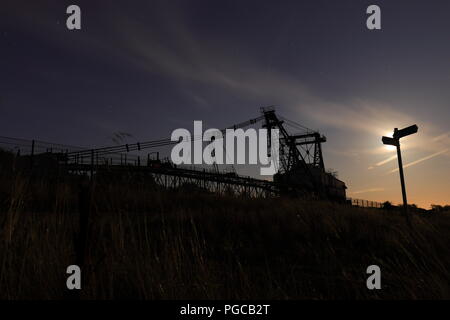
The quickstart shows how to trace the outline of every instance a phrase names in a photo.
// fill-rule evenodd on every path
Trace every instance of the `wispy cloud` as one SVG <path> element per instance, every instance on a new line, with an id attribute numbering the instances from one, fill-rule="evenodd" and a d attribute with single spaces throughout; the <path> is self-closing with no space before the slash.
<path id="1" fill-rule="evenodd" d="M 348 193 L 351 194 L 355 194 L 353 195 L 360 194 L 370 193 L 377 192 L 382 192 L 386 190 L 383 188 L 369 188 L 371 189 L 367 189 L 351 192 Z"/>
<path id="2" fill-rule="evenodd" d="M 437 156 L 448 152 L 449 150 L 450 149 L 445 149 L 430 155 L 417 160 L 409 163 L 403 166 L 403 168 L 407 168 L 414 165 L 418 164 L 431 159 Z M 389 171 L 389 173 L 393 173 L 399 171 L 398 167 L 397 169 L 396 169 Z"/>
<path id="3" fill-rule="evenodd" d="M 398 157 L 395 155 L 390 157 L 389 157 L 386 159 L 375 164 L 373 165 L 375 166 L 370 166 L 368 169 L 370 170 L 388 163 L 396 159 Z"/>
<path id="4" fill-rule="evenodd" d="M 450 131 L 448 132 L 447 132 L 438 136 L 434 137 L 432 140 L 436 142 L 450 143 Z"/>

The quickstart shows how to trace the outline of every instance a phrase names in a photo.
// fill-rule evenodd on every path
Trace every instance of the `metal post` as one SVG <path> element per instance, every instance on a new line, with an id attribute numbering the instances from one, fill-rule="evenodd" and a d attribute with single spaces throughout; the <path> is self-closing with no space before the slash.
<path id="1" fill-rule="evenodd" d="M 403 207 L 405 216 L 409 219 L 407 207 L 407 200 L 405 184 L 404 177 L 402 161 L 400 145 L 400 143 L 398 143 L 397 146 L 397 153 L 399 170 L 401 185 L 403 201 Z"/>
<path id="2" fill-rule="evenodd" d="M 401 185 L 403 201 L 403 209 L 405 217 L 409 225 L 411 225 L 411 221 L 408 212 L 406 192 L 404 177 L 402 161 L 400 145 L 400 140 L 401 138 L 418 132 L 418 125 L 414 125 L 407 127 L 400 130 L 398 128 L 394 128 L 394 132 L 392 138 L 390 137 L 383 136 L 382 139 L 383 144 L 395 146 L 397 150 L 397 154 L 399 170 Z"/>

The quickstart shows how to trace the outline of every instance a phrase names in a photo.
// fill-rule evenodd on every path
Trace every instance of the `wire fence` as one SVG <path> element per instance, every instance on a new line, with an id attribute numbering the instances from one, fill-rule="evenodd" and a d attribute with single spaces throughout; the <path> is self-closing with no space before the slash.
<path id="1" fill-rule="evenodd" d="M 368 208 L 382 208 L 383 206 L 384 205 L 380 202 L 373 201 L 360 199 L 348 198 L 347 199 L 348 203 L 349 202 L 354 206 Z"/>
<path id="2" fill-rule="evenodd" d="M 166 149 L 174 143 L 172 142 L 162 144 L 151 147 L 159 150 L 139 150 L 141 146 L 145 146 L 145 144 L 139 144 L 139 143 L 121 146 L 95 149 L 70 145 L 60 144 L 36 140 L 29 140 L 0 136 L 0 150 L 6 151 L 18 156 L 32 156 L 36 157 L 44 154 L 56 155 L 60 161 L 70 164 L 87 164 L 97 166 L 113 165 L 130 166 L 161 166 L 172 164 L 167 156 L 161 156 L 168 153 Z M 224 173 L 231 173 L 235 172 L 233 165 L 218 165 L 215 169 L 213 168 L 196 165 L 178 165 L 179 168 L 195 170 L 203 170 L 207 172 L 211 172 L 220 171 Z"/>
<path id="3" fill-rule="evenodd" d="M 113 151 L 106 153 L 101 150 L 77 146 L 53 143 L 39 140 L 31 140 L 15 138 L 0 136 L 0 150 L 12 153 L 17 156 L 36 156 L 46 154 L 58 155 L 58 158 L 68 163 L 106 165 L 146 165 L 155 160 L 159 160 L 159 152 L 152 152 L 137 154 L 126 152 L 117 152 Z"/>
<path id="4" fill-rule="evenodd" d="M 14 153 L 18 155 L 27 155 L 43 153 L 64 153 L 80 151 L 86 149 L 82 147 L 67 145 L 59 144 L 37 140 L 30 140 L 22 139 L 7 137 L 0 136 L 0 149 L 6 151 Z"/>

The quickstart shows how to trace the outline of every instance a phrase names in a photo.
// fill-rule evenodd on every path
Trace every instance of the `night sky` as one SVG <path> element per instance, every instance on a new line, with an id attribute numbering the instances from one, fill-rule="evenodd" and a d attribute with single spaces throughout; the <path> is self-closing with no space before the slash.
<path id="1" fill-rule="evenodd" d="M 169 137 L 175 128 L 192 129 L 193 120 L 203 120 L 207 127 L 221 128 L 259 116 L 259 106 L 276 105 L 280 114 L 326 135 L 329 141 L 323 146 L 326 167 L 334 169 L 347 184 L 349 197 L 400 203 L 401 197 L 395 152 L 381 144 L 381 136 L 392 133 L 394 127 L 402 127 L 418 123 L 419 133 L 404 140 L 403 153 L 409 202 L 426 208 L 431 204 L 450 204 L 450 0 L 420 1 L 358 1 L 354 0 L 326 1 L 221 1 L 217 0 L 163 1 L 15 1 L 0 2 L 0 135 L 84 146 L 112 145 L 114 132 L 127 132 L 140 141 Z M 82 31 L 69 31 L 66 27 L 66 7 L 76 3 L 82 10 Z M 381 9 L 382 30 L 369 31 L 366 27 L 366 7 L 376 3 Z"/>

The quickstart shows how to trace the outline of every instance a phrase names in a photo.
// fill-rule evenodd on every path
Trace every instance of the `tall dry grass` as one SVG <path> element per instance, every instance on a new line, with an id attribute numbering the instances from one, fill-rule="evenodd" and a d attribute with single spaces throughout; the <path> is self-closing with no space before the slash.
<path id="1" fill-rule="evenodd" d="M 82 273 L 83 281 L 80 298 L 85 299 L 355 299 L 437 299 L 450 298 L 450 214 L 414 216 L 412 229 L 407 227 L 403 218 L 398 213 L 372 209 L 361 209 L 332 203 L 290 199 L 244 199 L 203 194 L 157 190 L 152 186 L 97 181 L 92 188 L 87 245 Z M 79 199 L 79 182 L 31 180 L 20 176 L 2 179 L 0 205 L 0 299 L 64 299 L 69 297 L 66 287 L 66 266 L 74 264 L 80 206 Z M 382 290 L 369 291 L 366 287 L 366 267 L 373 264 L 380 265 L 382 273 Z"/>

